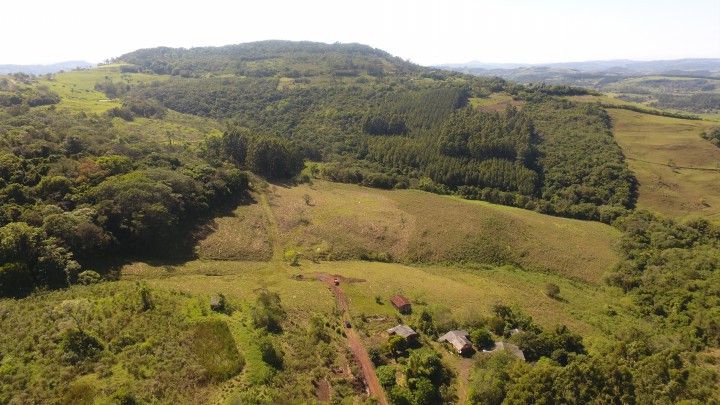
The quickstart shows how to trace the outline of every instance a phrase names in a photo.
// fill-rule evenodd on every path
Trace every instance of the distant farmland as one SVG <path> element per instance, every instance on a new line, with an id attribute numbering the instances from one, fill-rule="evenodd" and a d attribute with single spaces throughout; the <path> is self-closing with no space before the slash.
<path id="1" fill-rule="evenodd" d="M 630 167 L 640 183 L 638 206 L 676 217 L 701 216 L 718 219 L 720 212 L 720 149 L 700 137 L 700 132 L 717 125 L 711 122 L 696 120 L 687 120 L 651 115 L 620 109 L 610 109 L 609 112 L 614 122 L 614 131 L 618 144 L 623 148 Z"/>

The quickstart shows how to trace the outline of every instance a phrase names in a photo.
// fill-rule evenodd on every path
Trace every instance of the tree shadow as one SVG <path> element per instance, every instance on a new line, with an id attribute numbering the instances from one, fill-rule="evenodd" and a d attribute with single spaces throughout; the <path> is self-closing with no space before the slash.
<path id="1" fill-rule="evenodd" d="M 93 269 L 109 279 L 118 280 L 123 267 L 134 262 L 144 262 L 152 266 L 164 266 L 171 271 L 174 266 L 180 266 L 189 261 L 199 259 L 195 248 L 198 243 L 217 230 L 218 226 L 216 219 L 220 217 L 232 216 L 237 207 L 259 203 L 249 192 L 243 194 L 228 200 L 201 216 L 188 220 L 183 224 L 176 227 L 155 241 L 148 241 L 137 243 L 127 246 L 123 249 L 118 249 L 101 256 L 80 260 L 81 265 L 85 268 Z"/>

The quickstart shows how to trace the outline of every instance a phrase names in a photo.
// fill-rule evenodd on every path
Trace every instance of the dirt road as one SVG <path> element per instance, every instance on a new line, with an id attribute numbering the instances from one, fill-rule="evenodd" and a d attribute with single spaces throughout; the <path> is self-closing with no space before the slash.
<path id="1" fill-rule="evenodd" d="M 349 346 L 356 359 L 361 366 L 364 379 L 369 391 L 370 395 L 376 398 L 381 405 L 387 405 L 388 403 L 385 393 L 376 375 L 374 367 L 364 346 L 360 338 L 354 328 L 345 328 Z M 335 277 L 327 274 L 318 274 L 317 278 L 327 284 L 335 296 L 337 301 L 338 306 L 343 312 L 342 318 L 343 323 L 350 320 L 349 308 L 347 298 L 340 285 L 336 286 L 334 282 Z"/>

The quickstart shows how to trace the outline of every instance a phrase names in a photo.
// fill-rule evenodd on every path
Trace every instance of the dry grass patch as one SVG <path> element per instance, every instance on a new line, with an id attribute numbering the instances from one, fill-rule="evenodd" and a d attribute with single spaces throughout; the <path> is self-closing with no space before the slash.
<path id="1" fill-rule="evenodd" d="M 501 206 L 479 201 L 470 201 L 411 190 L 396 193 L 395 198 L 403 209 L 417 218 L 417 226 L 407 258 L 415 261 L 438 262 L 474 262 L 496 264 L 513 263 L 527 269 L 558 274 L 595 283 L 600 281 L 604 272 L 613 266 L 619 257 L 615 247 L 620 234 L 617 230 L 601 223 L 554 217 L 516 208 Z"/>
<path id="2" fill-rule="evenodd" d="M 385 255 L 389 258 L 402 257 L 407 250 L 414 225 L 414 218 L 398 209 L 394 200 L 373 189 L 323 182 L 319 182 L 312 186 L 304 185 L 289 188 L 272 186 L 270 190 L 270 203 L 278 224 L 281 244 L 288 248 L 299 249 L 307 255 L 336 260 L 351 258 L 371 257 L 375 255 Z"/>
<path id="3" fill-rule="evenodd" d="M 480 98 L 474 97 L 469 100 L 471 106 L 485 112 L 499 112 L 503 111 L 510 106 L 518 107 L 523 105 L 524 101 L 514 100 L 510 94 L 504 93 L 494 93 L 485 98 Z"/>
<path id="4" fill-rule="evenodd" d="M 603 274 L 619 259 L 614 246 L 620 234 L 614 228 L 598 223 L 553 217 L 525 210 L 442 196 L 414 190 L 386 191 L 350 185 L 318 181 L 311 185 L 303 185 L 290 188 L 272 187 L 271 207 L 278 220 L 282 245 L 288 249 L 299 249 L 305 256 L 335 259 L 360 258 L 375 260 L 434 263 L 443 262 L 469 262 L 493 264 L 514 263 L 529 269 L 556 273 L 590 282 L 599 282 Z"/>
<path id="5" fill-rule="evenodd" d="M 265 289 L 278 292 L 283 306 L 288 312 L 297 314 L 317 312 L 329 314 L 335 307 L 334 297 L 325 285 L 310 278 L 296 279 L 295 277 L 302 270 L 263 262 L 225 261 L 214 261 L 196 260 L 174 266 L 159 265 L 139 262 L 127 265 L 121 271 L 121 279 L 145 279 L 149 285 L 175 291 L 180 291 L 194 295 L 210 296 L 219 293 L 224 294 L 229 300 L 248 304 L 255 301 L 258 291 Z"/>
<path id="6" fill-rule="evenodd" d="M 267 230 L 267 221 L 264 217 L 262 208 L 259 203 L 240 206 L 229 216 L 215 218 L 210 226 L 214 229 L 207 237 L 200 241 L 196 247 L 196 253 L 200 259 L 268 261 L 271 259 L 272 251 Z"/>

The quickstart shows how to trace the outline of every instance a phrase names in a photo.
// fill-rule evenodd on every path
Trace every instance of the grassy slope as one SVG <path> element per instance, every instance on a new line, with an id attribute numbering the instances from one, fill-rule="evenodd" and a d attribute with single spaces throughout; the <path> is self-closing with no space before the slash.
<path id="1" fill-rule="evenodd" d="M 717 125 L 706 121 L 687 120 L 650 115 L 624 110 L 608 110 L 614 122 L 614 131 L 617 141 L 628 158 L 628 164 L 640 183 L 638 206 L 656 211 L 674 217 L 702 216 L 716 218 L 720 212 L 720 190 L 717 186 L 720 181 L 720 149 L 698 136 L 702 131 Z M 695 170 L 688 167 L 714 169 L 712 170 Z"/>
<path id="2" fill-rule="evenodd" d="M 275 337 L 280 340 L 288 363 L 296 362 L 291 344 L 296 335 L 303 332 L 312 314 L 321 314 L 328 319 L 334 319 L 332 313 L 335 308 L 335 298 L 323 283 L 312 281 L 312 277 L 301 281 L 293 277 L 299 270 L 267 262 L 216 261 L 198 260 L 174 266 L 151 264 L 138 262 L 125 266 L 122 270 L 122 278 L 130 280 L 145 279 L 150 286 L 162 290 L 177 291 L 194 296 L 205 297 L 222 292 L 236 310 L 228 319 L 228 325 L 246 364 L 242 374 L 218 387 L 209 403 L 225 404 L 236 394 L 252 386 L 264 384 L 273 376 L 273 370 L 263 361 L 257 342 L 257 334 L 252 328 L 248 315 L 258 291 L 263 288 L 280 294 L 283 307 L 288 313 L 289 325 L 285 334 Z M 313 373 L 293 375 L 303 390 L 312 390 Z M 348 360 L 338 352 L 336 358 L 330 359 L 332 364 L 344 364 Z M 333 335 L 333 339 L 342 340 L 341 335 Z M 333 328 L 340 329 L 339 320 Z"/>
<path id="3" fill-rule="evenodd" d="M 215 218 L 210 225 L 212 230 L 196 247 L 196 252 L 199 258 L 204 259 L 239 260 L 270 260 L 272 253 L 269 236 L 267 231 L 268 223 L 260 203 L 240 206 L 231 215 Z"/>
<path id="4" fill-rule="evenodd" d="M 386 191 L 350 185 L 318 181 L 313 184 L 288 188 L 272 186 L 270 190 L 270 202 L 279 227 L 281 244 L 285 250 L 297 250 L 308 256 L 335 260 L 344 259 L 388 257 L 394 261 L 431 263 L 470 262 L 490 264 L 513 263 L 528 269 L 555 273 L 593 283 L 599 282 L 604 272 L 614 264 L 618 257 L 614 246 L 620 234 L 613 228 L 597 223 L 553 217 L 524 210 L 481 202 L 463 200 L 414 190 Z M 239 207 L 234 217 L 218 219 L 216 230 L 200 243 L 199 256 L 218 259 L 241 259 L 265 257 L 269 254 L 264 220 L 256 206 Z"/>
<path id="5" fill-rule="evenodd" d="M 593 95 L 573 96 L 568 98 L 574 101 L 583 102 L 600 103 L 608 105 L 612 105 L 634 107 L 645 109 L 649 109 L 674 112 L 677 113 L 695 115 L 707 121 L 720 121 L 720 113 L 699 113 L 701 114 L 690 113 L 686 111 L 670 109 L 662 109 L 651 106 L 649 102 L 645 103 L 640 103 L 621 99 L 616 97 L 620 95 L 616 93 L 608 93 L 600 95 Z"/>
<path id="6" fill-rule="evenodd" d="M 294 187 L 270 186 L 267 190 L 270 212 L 263 210 L 264 196 L 257 196 L 259 203 L 239 207 L 232 216 L 217 219 L 214 230 L 198 247 L 200 257 L 239 259 L 244 255 L 274 257 L 270 262 L 198 260 L 172 266 L 137 263 L 125 267 L 121 274 L 124 279 L 144 278 L 152 287 L 205 296 L 219 291 L 235 302 L 247 302 L 260 287 L 279 292 L 294 324 L 306 322 L 309 313 L 322 313 L 331 318 L 335 303 L 326 287 L 313 279 L 316 272 L 343 276 L 354 325 L 370 345 L 383 344 L 385 337 L 383 331 L 397 322 L 397 314 L 386 300 L 391 294 L 402 293 L 413 299 L 416 311 L 425 305 L 438 319 L 450 317 L 462 321 L 489 314 L 493 304 L 500 302 L 519 307 L 547 328 L 562 323 L 582 334 L 591 350 L 610 342 L 617 324 L 646 327 L 629 308 L 631 304 L 620 291 L 595 283 L 616 258 L 613 248 L 618 236 L 614 229 L 601 224 L 550 217 L 523 210 L 480 202 L 467 201 L 413 190 L 389 191 L 318 181 L 313 184 Z M 304 259 L 298 268 L 279 262 L 271 244 L 276 240 L 286 250 L 295 249 L 307 252 L 310 257 L 319 250 L 335 259 L 351 258 L 368 253 L 388 253 L 402 260 L 447 261 L 468 258 L 483 260 L 503 259 L 518 262 L 529 268 L 552 271 L 544 273 L 525 271 L 513 266 L 492 266 L 412 265 L 345 260 L 313 262 Z M 241 379 L 228 381 L 219 391 L 218 398 L 224 398 L 255 380 L 262 380 L 266 370 L 252 343 L 252 334 L 241 321 L 229 325 L 248 363 Z M 543 285 L 554 282 L 561 288 L 561 300 L 554 300 L 544 294 Z"/>
<path id="7" fill-rule="evenodd" d="M 119 82 L 122 76 L 119 65 L 108 65 L 91 69 L 66 72 L 55 74 L 51 80 L 41 80 L 40 84 L 47 85 L 49 89 L 61 96 L 61 101 L 56 107 L 74 112 L 97 113 L 102 113 L 110 109 L 122 105 L 118 100 L 109 100 L 104 93 L 95 90 L 95 85 L 99 82 L 103 82 L 107 77 Z M 159 76 L 140 74 L 124 75 L 124 77 L 132 77 L 131 83 L 136 83 L 159 80 Z"/>

